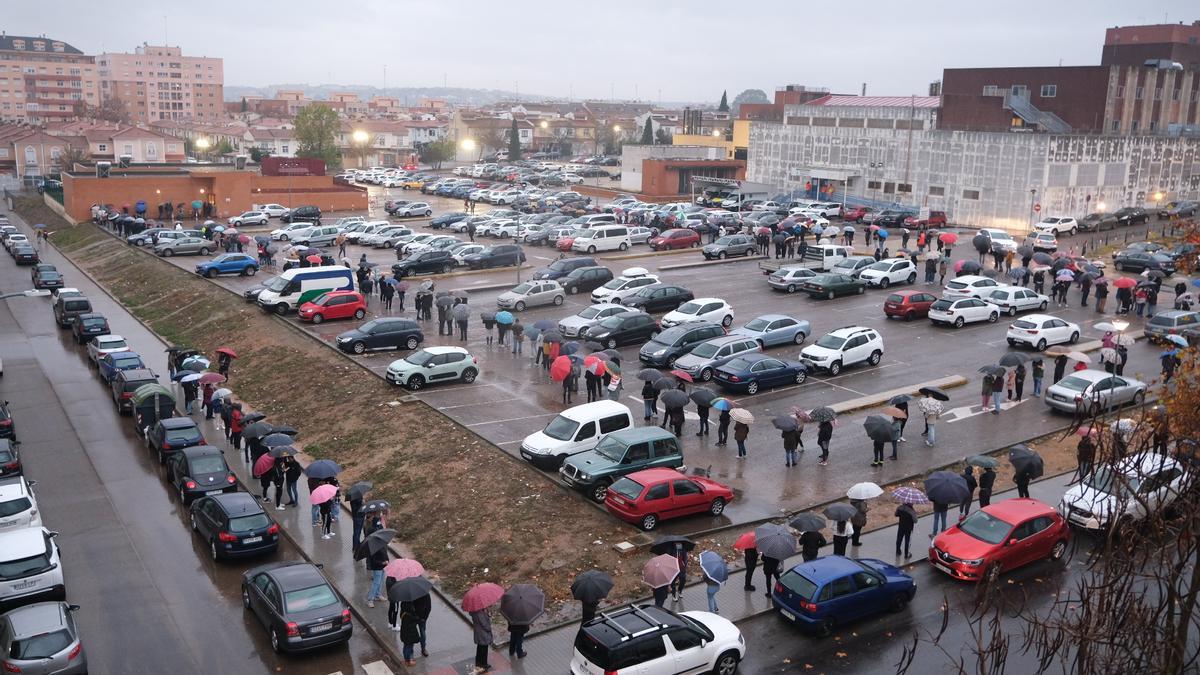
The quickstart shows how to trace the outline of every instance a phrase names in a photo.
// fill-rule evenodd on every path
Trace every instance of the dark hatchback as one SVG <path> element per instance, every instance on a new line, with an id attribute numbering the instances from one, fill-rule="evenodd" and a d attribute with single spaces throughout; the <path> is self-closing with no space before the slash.
<path id="1" fill-rule="evenodd" d="M 1126 207 L 1116 211 L 1112 214 L 1121 225 L 1129 225 L 1133 224 L 1144 223 L 1149 220 L 1149 214 L 1144 208 L 1138 207 Z"/>
<path id="2" fill-rule="evenodd" d="M 110 382 L 114 401 L 121 415 L 132 414 L 133 409 L 132 400 L 133 394 L 138 388 L 147 384 L 153 384 L 158 382 L 158 378 L 151 370 L 143 368 L 121 371 L 117 372 Z"/>
<path id="3" fill-rule="evenodd" d="M 275 552 L 279 545 L 279 527 L 267 514 L 253 495 L 245 492 L 233 492 L 201 497 L 192 503 L 190 509 L 191 526 L 200 538 L 208 542 L 211 556 L 214 560 L 220 560 L 261 555 Z"/>
<path id="4" fill-rule="evenodd" d="M 641 347 L 639 351 L 639 360 L 647 365 L 657 367 L 673 367 L 677 358 L 688 353 L 696 346 L 705 341 L 725 335 L 725 329 L 719 325 L 707 322 L 694 322 L 671 327 L 654 336 L 652 340 Z"/>
<path id="5" fill-rule="evenodd" d="M 382 318 L 369 321 L 357 328 L 337 335 L 336 344 L 342 352 L 361 354 L 367 351 L 383 349 L 416 349 L 424 339 L 420 326 L 413 320 L 394 318 Z"/>
<path id="6" fill-rule="evenodd" d="M 643 342 L 659 332 L 660 328 L 657 322 L 647 314 L 639 312 L 629 312 L 608 317 L 589 329 L 588 339 L 602 344 L 607 348 L 615 348 L 623 345 Z"/>
<path id="7" fill-rule="evenodd" d="M 281 217 L 281 221 L 285 223 L 299 222 L 302 221 L 313 222 L 319 226 L 322 214 L 320 209 L 315 206 L 308 205 L 297 207 L 288 211 Z"/>
<path id="8" fill-rule="evenodd" d="M 27 245 L 16 245 L 12 250 L 12 255 L 17 265 L 33 265 L 39 263 L 39 257 L 35 249 Z"/>
<path id="9" fill-rule="evenodd" d="M 184 449 L 169 456 L 166 461 L 167 479 L 177 490 L 182 502 L 188 504 L 201 497 L 220 493 L 237 491 L 236 477 L 229 468 L 220 449 L 212 446 L 202 445 Z"/>
<path id="10" fill-rule="evenodd" d="M 481 252 L 465 256 L 464 263 L 468 268 L 474 270 L 506 266 L 513 266 L 526 262 L 526 257 L 520 246 L 513 244 L 503 244 L 486 248 Z"/>
<path id="11" fill-rule="evenodd" d="M 115 352 L 103 355 L 98 361 L 98 373 L 105 382 L 110 384 L 118 372 L 142 368 L 146 367 L 140 356 L 134 352 Z"/>
<path id="12" fill-rule="evenodd" d="M 244 573 L 241 585 L 243 605 L 255 615 L 268 632 L 272 648 L 278 652 L 303 651 L 348 641 L 353 631 L 351 612 L 347 604 L 330 585 L 317 566 L 302 561 L 263 564 Z"/>
<path id="13" fill-rule="evenodd" d="M 694 299 L 693 292 L 678 286 L 659 284 L 654 284 L 640 289 L 631 296 L 624 298 L 621 303 L 625 306 L 651 313 L 669 312 L 679 308 L 679 306 Z"/>
<path id="14" fill-rule="evenodd" d="M 777 358 L 763 354 L 746 354 L 735 358 L 715 370 L 713 379 L 723 388 L 730 391 L 754 394 L 762 389 L 793 384 L 802 384 L 807 378 L 809 367 L 801 362 Z"/>
<path id="15" fill-rule="evenodd" d="M 1147 270 L 1159 270 L 1169 276 L 1175 273 L 1175 261 L 1171 256 L 1160 253 L 1149 253 L 1143 250 L 1127 249 L 1114 255 L 1113 259 L 1115 270 L 1122 271 L 1141 272 Z"/>
<path id="16" fill-rule="evenodd" d="M 77 344 L 85 344 L 95 337 L 110 334 L 111 330 L 105 316 L 98 313 L 86 313 L 71 317 L 70 322 L 72 335 Z"/>
<path id="17" fill-rule="evenodd" d="M 539 270 L 534 273 L 533 278 L 537 280 L 554 280 L 566 277 L 575 270 L 587 267 L 592 267 L 597 265 L 595 259 L 588 257 L 575 257 L 556 260 L 546 267 Z"/>
<path id="18" fill-rule="evenodd" d="M 173 417 L 159 421 L 146 432 L 146 443 L 149 450 L 155 454 L 158 461 L 162 463 L 172 455 L 186 448 L 203 445 L 206 443 L 202 433 L 194 421 L 189 417 Z"/>
<path id="19" fill-rule="evenodd" d="M 392 272 L 397 277 L 403 277 L 414 274 L 451 273 L 458 264 L 447 250 L 425 250 L 409 256 L 403 260 L 392 265 Z"/>
<path id="20" fill-rule="evenodd" d="M 63 276 L 56 270 L 39 270 L 34 273 L 32 284 L 35 289 L 53 289 L 62 288 L 64 284 Z"/>
<path id="21" fill-rule="evenodd" d="M 0 438 L 0 477 L 4 477 L 18 475 L 22 474 L 23 470 L 18 447 L 20 443 L 10 438 Z"/>
<path id="22" fill-rule="evenodd" d="M 15 422 L 11 415 L 9 408 L 9 401 L 0 401 L 0 438 L 16 439 Z"/>
<path id="23" fill-rule="evenodd" d="M 578 267 L 559 280 L 564 290 L 569 294 L 588 292 L 600 287 L 614 278 L 611 270 L 602 266 Z"/>

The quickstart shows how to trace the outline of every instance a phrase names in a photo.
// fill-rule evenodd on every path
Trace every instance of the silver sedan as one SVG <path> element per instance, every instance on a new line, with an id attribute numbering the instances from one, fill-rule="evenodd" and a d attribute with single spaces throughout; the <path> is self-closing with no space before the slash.
<path id="1" fill-rule="evenodd" d="M 216 246 L 214 242 L 206 238 L 194 237 L 185 237 L 162 242 L 155 246 L 154 251 L 156 255 L 163 257 L 169 257 L 173 255 L 182 255 L 189 254 L 208 255 Z"/>
<path id="2" fill-rule="evenodd" d="M 1147 384 L 1132 378 L 1113 374 L 1104 371 L 1088 369 L 1071 373 L 1047 389 L 1045 397 L 1046 404 L 1056 410 L 1071 413 L 1079 411 L 1091 416 L 1106 410 L 1129 404 L 1140 406 L 1144 400 Z"/>

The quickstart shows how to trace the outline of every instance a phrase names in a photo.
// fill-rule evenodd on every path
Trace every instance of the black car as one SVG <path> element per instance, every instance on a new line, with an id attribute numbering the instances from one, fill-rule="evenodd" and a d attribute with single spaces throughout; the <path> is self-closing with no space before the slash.
<path id="1" fill-rule="evenodd" d="M 640 343 L 659 333 L 660 328 L 657 322 L 647 314 L 639 312 L 630 312 L 611 316 L 601 321 L 588 331 L 588 339 L 602 344 L 607 348 L 614 348 L 627 344 Z"/>
<path id="2" fill-rule="evenodd" d="M 212 446 L 202 445 L 184 449 L 169 456 L 166 461 L 167 480 L 177 489 L 181 501 L 185 504 L 189 504 L 199 497 L 226 492 L 237 492 L 236 477 L 226 463 L 221 449 Z"/>
<path id="3" fill-rule="evenodd" d="M 48 263 L 39 262 L 39 263 L 31 268 L 31 281 L 35 282 L 39 273 L 43 271 L 58 271 L 55 265 Z"/>
<path id="4" fill-rule="evenodd" d="M 321 211 L 318 206 L 306 205 L 294 208 L 285 213 L 281 218 L 281 222 L 288 223 L 303 221 L 310 222 L 319 225 L 321 220 Z"/>
<path id="5" fill-rule="evenodd" d="M 1080 232 L 1111 230 L 1115 228 L 1117 224 L 1117 219 L 1113 214 L 1109 213 L 1096 212 L 1092 213 L 1077 221 L 1078 228 Z"/>
<path id="6" fill-rule="evenodd" d="M 1149 253 L 1143 250 L 1127 249 L 1113 255 L 1114 266 L 1116 270 L 1121 271 L 1141 272 L 1148 269 L 1160 270 L 1169 276 L 1175 273 L 1175 261 L 1171 256 L 1161 253 Z"/>
<path id="7" fill-rule="evenodd" d="M 62 275 L 56 270 L 41 270 L 36 272 L 33 278 L 33 287 L 36 289 L 53 289 L 62 288 L 64 284 Z"/>
<path id="8" fill-rule="evenodd" d="M 0 438 L 0 477 L 5 477 L 19 475 L 23 472 L 22 466 L 18 449 L 19 443 L 11 438 Z"/>
<path id="9" fill-rule="evenodd" d="M 279 548 L 279 527 L 268 515 L 252 495 L 245 492 L 233 492 L 200 497 L 191 504 L 190 513 L 191 526 L 198 536 L 209 543 L 210 554 L 214 560 L 220 560 L 272 553 Z"/>
<path id="10" fill-rule="evenodd" d="M 19 244 L 14 246 L 11 252 L 14 259 L 17 265 L 36 265 L 39 261 L 39 256 L 35 249 L 31 246 L 24 244 Z"/>
<path id="11" fill-rule="evenodd" d="M 358 328 L 339 334 L 336 339 L 337 346 L 343 352 L 359 354 L 372 350 L 387 349 L 402 349 L 415 350 L 425 338 L 418 324 L 414 320 L 395 318 L 381 318 L 366 322 Z"/>
<path id="12" fill-rule="evenodd" d="M 725 335 L 723 326 L 706 322 L 696 322 L 674 326 L 663 331 L 641 347 L 638 358 L 641 362 L 654 367 L 673 367 L 676 359 L 688 353 L 701 342 Z"/>
<path id="13" fill-rule="evenodd" d="M 1111 215 L 1117 220 L 1120 225 L 1130 225 L 1140 223 L 1146 223 L 1149 219 L 1149 214 L 1144 208 L 1138 207 L 1126 207 L 1116 211 Z"/>
<path id="14" fill-rule="evenodd" d="M 265 287 L 273 282 L 278 277 L 270 277 L 265 279 L 259 284 L 245 289 L 242 293 L 244 301 L 251 304 L 256 302 L 259 295 L 265 288 Z"/>
<path id="15" fill-rule="evenodd" d="M 464 212 L 446 212 L 432 219 L 428 225 L 433 229 L 441 229 L 468 217 L 468 214 Z"/>
<path id="16" fill-rule="evenodd" d="M 132 397 L 137 388 L 149 384 L 158 383 L 158 378 L 151 370 L 142 368 L 120 371 L 116 374 L 110 383 L 114 402 L 118 409 L 119 414 L 126 415 L 132 413 L 133 409 Z"/>
<path id="17" fill-rule="evenodd" d="M 73 337 L 77 344 L 86 344 L 94 337 L 112 333 L 105 316 L 98 313 L 86 313 L 71 317 L 70 324 Z"/>
<path id="18" fill-rule="evenodd" d="M 554 261 L 547 267 L 537 270 L 533 275 L 533 279 L 538 280 L 543 280 L 560 279 L 566 277 L 574 270 L 585 267 L 592 267 L 597 265 L 596 261 L 590 257 L 572 257 L 570 258 L 564 258 Z"/>
<path id="19" fill-rule="evenodd" d="M 486 248 L 478 253 L 472 254 L 464 257 L 464 261 L 467 267 L 473 270 L 516 265 L 526 262 L 526 257 L 520 246 L 513 244 L 501 244 Z"/>
<path id="20" fill-rule="evenodd" d="M 453 271 L 457 264 L 449 252 L 444 250 L 425 250 L 409 256 L 403 260 L 392 265 L 392 272 L 397 278 L 415 274 L 425 274 L 442 273 L 447 274 Z"/>
<path id="21" fill-rule="evenodd" d="M 888 209 L 879 213 L 873 223 L 881 228 L 890 227 L 901 227 L 909 217 L 917 217 L 917 213 L 910 211 Z"/>
<path id="22" fill-rule="evenodd" d="M 622 299 L 622 305 L 650 313 L 670 312 L 674 310 L 684 303 L 694 299 L 693 292 L 678 286 L 663 284 L 653 284 L 640 289 L 631 296 Z"/>
<path id="23" fill-rule="evenodd" d="M 574 294 L 582 292 L 589 292 L 603 285 L 614 278 L 613 273 L 608 268 L 601 266 L 578 267 L 559 280 L 561 285 L 568 294 Z"/>
<path id="24" fill-rule="evenodd" d="M 9 408 L 9 401 L 2 401 L 0 404 L 0 438 L 16 439 L 15 422 L 12 417 Z"/>
<path id="25" fill-rule="evenodd" d="M 167 458 L 185 448 L 204 445 L 206 441 L 196 423 L 189 417 L 184 416 L 164 419 L 159 421 L 146 432 L 146 443 L 149 450 L 155 454 L 158 461 L 162 464 Z"/>
<path id="26" fill-rule="evenodd" d="M 348 641 L 352 634 L 352 619 L 349 607 L 328 582 L 317 566 L 304 561 L 274 562 L 244 572 L 241 587 L 243 606 L 255 615 L 268 632 L 272 648 L 278 652 L 302 651 Z"/>

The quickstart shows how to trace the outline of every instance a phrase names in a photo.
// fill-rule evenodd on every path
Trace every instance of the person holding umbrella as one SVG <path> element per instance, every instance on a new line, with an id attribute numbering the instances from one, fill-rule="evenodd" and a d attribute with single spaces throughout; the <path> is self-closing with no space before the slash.
<path id="1" fill-rule="evenodd" d="M 473 632 L 473 641 L 476 646 L 475 665 L 478 672 L 486 672 L 492 669 L 488 659 L 488 654 L 494 639 L 490 616 L 486 608 L 482 608 L 469 613 L 471 620 Z"/>
<path id="2" fill-rule="evenodd" d="M 851 499 L 850 504 L 856 510 L 849 520 L 852 527 L 851 540 L 851 545 L 855 547 L 861 546 L 860 535 L 867 522 L 867 513 L 869 509 L 866 500 L 858 499 Z"/>
<path id="3" fill-rule="evenodd" d="M 688 552 L 694 544 L 690 542 L 676 541 L 674 547 L 672 554 L 678 563 L 679 573 L 672 582 L 670 586 L 674 602 L 679 602 L 686 583 L 688 560 Z"/>
<path id="4" fill-rule="evenodd" d="M 728 431 L 731 420 L 730 412 L 731 408 L 728 404 L 727 400 L 724 405 L 718 408 L 720 411 L 718 418 L 718 439 L 716 445 L 723 446 L 727 445 L 728 435 Z"/>
<path id="5" fill-rule="evenodd" d="M 366 597 L 367 607 L 375 608 L 375 601 L 382 601 L 386 599 L 383 593 L 385 575 L 384 571 L 390 560 L 386 542 L 396 535 L 394 530 L 380 530 L 373 533 L 360 544 L 360 548 L 355 548 L 355 558 L 365 554 L 367 568 L 371 575 L 371 583 Z"/>
<path id="6" fill-rule="evenodd" d="M 641 394 L 644 407 L 644 421 L 648 422 L 657 415 L 657 402 L 659 394 L 658 390 L 654 386 L 654 381 L 647 379 L 644 383 Z M 724 443 L 718 442 L 718 446 Z"/>
<path id="7" fill-rule="evenodd" d="M 972 466 L 969 463 L 963 470 L 962 475 L 968 487 L 968 492 L 966 497 L 960 504 L 960 513 L 959 520 L 962 520 L 969 514 L 971 505 L 977 485 Z"/>
<path id="8" fill-rule="evenodd" d="M 545 596 L 541 590 L 530 584 L 516 584 L 503 594 L 500 601 L 500 611 L 508 623 L 510 638 L 508 652 L 510 657 L 515 656 L 522 660 L 527 654 L 523 648 L 523 640 L 533 621 L 544 612 Z"/>
<path id="9" fill-rule="evenodd" d="M 734 437 L 737 447 L 737 458 L 744 459 L 747 455 L 746 445 L 745 444 L 748 437 L 749 430 L 749 426 L 741 421 L 736 421 L 734 425 Z"/>
<path id="10" fill-rule="evenodd" d="M 742 550 L 745 568 L 744 581 L 744 591 L 749 592 L 755 591 L 756 589 L 752 582 L 754 573 L 757 567 L 759 558 L 759 553 L 756 547 L 755 537 L 753 532 L 747 532 L 739 537 L 735 542 L 733 546 L 734 550 Z"/>
<path id="11" fill-rule="evenodd" d="M 1093 437 L 1095 435 L 1092 429 L 1088 427 L 1080 427 L 1079 431 L 1081 437 L 1077 445 L 1077 467 L 1076 476 L 1078 480 L 1081 480 L 1090 474 L 1094 465 L 1096 450 L 1096 445 Z"/>
<path id="12" fill-rule="evenodd" d="M 298 507 L 298 482 L 303 470 L 298 461 L 293 457 L 290 456 L 285 458 L 282 468 L 286 491 L 289 501 L 283 506 Z"/>
<path id="13" fill-rule="evenodd" d="M 910 546 L 912 533 L 918 519 L 917 513 L 910 503 L 902 503 L 897 508 L 894 514 L 897 519 L 896 556 L 900 558 L 902 549 L 904 558 L 911 558 Z"/>
<path id="14" fill-rule="evenodd" d="M 523 324 L 518 317 L 512 325 L 512 341 L 513 339 L 512 354 L 515 356 L 521 356 L 523 353 L 523 345 L 525 338 L 525 329 Z M 465 324 L 461 324 L 463 340 L 466 341 Z"/>
<path id="15" fill-rule="evenodd" d="M 706 591 L 709 612 L 718 614 L 719 610 L 716 599 L 717 593 L 728 578 L 728 570 L 724 560 L 719 553 L 709 550 L 700 553 L 700 564 L 706 586 Z"/>
<path id="16" fill-rule="evenodd" d="M 814 560 L 818 557 L 820 548 L 824 546 L 828 543 L 822 534 L 817 530 L 809 530 L 802 533 L 799 539 L 803 560 L 806 562 Z"/>
<path id="17" fill-rule="evenodd" d="M 990 503 L 990 499 L 996 477 L 994 469 L 990 466 L 985 466 L 980 475 L 978 481 L 978 500 L 981 508 L 988 506 Z"/>
<path id="18" fill-rule="evenodd" d="M 821 454 L 818 462 L 820 466 L 826 466 L 828 461 L 829 453 L 829 445 L 832 437 L 833 429 L 833 418 L 827 419 L 819 419 L 817 443 L 821 450 Z"/>
<path id="19" fill-rule="evenodd" d="M 793 418 L 788 417 L 787 419 L 792 419 L 792 423 L 781 427 L 781 436 L 785 453 L 785 466 L 790 467 L 795 466 L 797 462 L 796 450 L 800 443 L 800 436 L 798 432 L 798 425 L 796 425 Z"/>
<path id="20" fill-rule="evenodd" d="M 696 402 L 697 408 L 697 413 L 699 417 L 699 429 L 696 434 L 698 436 L 705 436 L 709 434 L 709 416 L 710 406 L 700 401 L 703 399 L 692 399 Z"/>
<path id="21" fill-rule="evenodd" d="M 588 570 L 576 576 L 571 585 L 572 596 L 581 602 L 582 608 L 582 624 L 585 624 L 593 619 L 599 604 L 613 588 L 614 584 L 612 577 L 603 571 L 597 570 Z"/>
<path id="22" fill-rule="evenodd" d="M 832 541 L 834 548 L 834 555 L 846 555 L 847 548 L 852 532 L 851 528 L 847 520 L 836 520 L 833 530 Z"/>

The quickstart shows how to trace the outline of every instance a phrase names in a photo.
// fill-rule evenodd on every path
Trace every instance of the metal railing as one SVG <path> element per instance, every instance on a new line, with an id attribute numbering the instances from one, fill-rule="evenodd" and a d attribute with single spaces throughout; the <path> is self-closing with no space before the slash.
<path id="1" fill-rule="evenodd" d="M 1067 133 L 1072 130 L 1071 126 L 1055 114 L 1038 108 L 1032 105 L 1029 100 L 1021 96 L 1015 96 L 1007 92 L 1004 97 L 1004 108 L 1008 109 L 1025 121 L 1051 133 Z"/>

